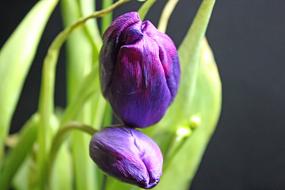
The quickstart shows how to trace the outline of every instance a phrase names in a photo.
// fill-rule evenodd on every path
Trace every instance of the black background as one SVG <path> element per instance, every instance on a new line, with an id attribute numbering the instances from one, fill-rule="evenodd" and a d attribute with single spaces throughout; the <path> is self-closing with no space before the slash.
<path id="1" fill-rule="evenodd" d="M 216 4 L 207 34 L 210 44 L 213 48 L 223 83 L 223 108 L 221 118 L 217 129 L 208 147 L 192 186 L 191 190 L 285 190 L 285 121 L 284 108 L 285 82 L 284 78 L 285 32 L 285 0 L 218 0 Z M 35 61 L 25 84 L 23 93 L 13 120 L 13 132 L 21 126 L 31 113 L 36 111 L 38 100 L 42 60 L 48 46 L 55 35 L 62 29 L 59 9 L 57 9 L 50 20 L 40 45 Z M 0 46 L 4 43 L 20 21 L 36 1 L 32 0 L 11 0 L 0 2 Z M 201 0 L 181 0 L 170 21 L 167 33 L 172 37 L 178 46 L 181 42 L 199 4 Z M 56 98 L 56 105 L 65 107 L 65 88 L 64 57 L 58 67 Z M 156 25 L 165 1 L 158 0 L 147 17 Z M 115 16 L 130 10 L 135 10 L 139 7 L 139 3 L 133 2 L 115 11 Z"/>

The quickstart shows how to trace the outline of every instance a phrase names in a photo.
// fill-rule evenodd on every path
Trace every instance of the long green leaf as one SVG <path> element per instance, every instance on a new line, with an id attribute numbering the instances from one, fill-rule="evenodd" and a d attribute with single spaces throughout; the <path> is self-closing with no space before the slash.
<path id="1" fill-rule="evenodd" d="M 51 13 L 56 5 L 58 0 L 42 0 L 37 3 L 17 28 L 1 49 L 0 54 L 0 74 L 1 78 L 0 93 L 0 161 L 2 156 L 3 150 L 3 142 L 7 134 L 8 129 L 10 125 L 11 119 L 13 114 L 21 92 L 25 79 L 35 55 L 38 45 L 40 39 L 44 28 Z"/>
<path id="2" fill-rule="evenodd" d="M 190 120 L 193 115 L 198 116 L 201 120 L 200 125 L 189 138 L 172 160 L 165 171 L 161 181 L 157 188 L 165 190 L 176 189 L 187 189 L 193 177 L 200 162 L 206 146 L 215 128 L 220 113 L 221 103 L 221 85 L 219 76 L 212 53 L 204 38 L 208 23 L 214 6 L 215 0 L 203 0 L 203 1 L 188 32 L 179 49 L 179 55 L 181 66 L 181 83 L 176 100 L 161 123 L 159 124 L 161 128 L 166 127 L 165 130 L 169 130 L 173 132 L 181 125 Z M 165 149 L 165 144 L 161 147 Z"/>
<path id="3" fill-rule="evenodd" d="M 201 118 L 201 124 L 194 132 L 175 156 L 166 171 L 165 171 L 161 181 L 157 189 L 160 190 L 168 190 L 177 189 L 186 190 L 191 182 L 199 165 L 206 147 L 215 128 L 220 114 L 221 104 L 221 84 L 220 79 L 212 53 L 206 41 L 204 41 L 202 52 L 199 64 L 200 64 L 195 92 L 191 106 L 193 112 Z"/>
<path id="4" fill-rule="evenodd" d="M 30 154 L 37 135 L 37 129 L 39 121 L 39 119 L 37 115 L 27 122 L 27 123 L 24 127 L 19 140 L 17 144 L 9 153 L 4 161 L 3 166 L 0 170 L 0 189 L 3 190 L 9 189 L 10 186 L 13 179 L 13 178 L 17 172 L 17 171 L 24 161 L 28 154 Z"/>
<path id="5" fill-rule="evenodd" d="M 180 85 L 177 96 L 174 102 L 163 119 L 159 124 L 163 127 L 168 126 L 174 126 L 167 129 L 171 129 L 175 130 L 177 125 L 176 125 L 190 116 L 192 112 L 192 108 L 193 98 L 196 93 L 197 95 L 196 89 L 195 91 L 199 67 L 199 63 L 200 55 L 202 44 L 210 18 L 215 2 L 215 0 L 203 0 L 192 24 L 182 43 L 179 48 L 179 56 L 181 67 L 181 78 Z"/>
<path id="6" fill-rule="evenodd" d="M 166 190 L 177 189 L 186 190 L 193 177 L 200 162 L 206 146 L 216 126 L 217 121 L 219 117 L 221 105 L 221 85 L 219 76 L 212 53 L 204 38 L 208 23 L 211 15 L 215 0 L 204 0 L 201 5 L 189 30 L 179 49 L 179 55 L 181 66 L 181 85 L 176 100 L 164 118 L 155 129 L 150 129 L 149 132 L 159 142 L 162 149 L 167 150 L 170 140 L 164 135 L 164 138 L 157 138 L 163 134 L 168 132 L 173 133 L 182 125 L 190 121 L 192 116 L 198 116 L 201 120 L 199 127 L 193 133 L 174 157 L 164 172 L 160 183 L 156 189 Z M 164 30 L 166 26 L 160 28 Z M 174 6 L 171 7 L 173 11 Z M 169 146 L 176 146 L 174 144 Z M 168 22 L 163 20 L 163 22 Z"/>

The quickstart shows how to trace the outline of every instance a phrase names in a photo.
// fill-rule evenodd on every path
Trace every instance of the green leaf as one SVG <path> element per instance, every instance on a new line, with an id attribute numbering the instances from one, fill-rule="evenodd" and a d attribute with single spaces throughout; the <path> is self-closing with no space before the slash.
<path id="1" fill-rule="evenodd" d="M 162 134 L 170 133 L 174 134 L 178 128 L 190 122 L 192 116 L 198 116 L 202 121 L 182 146 L 174 157 L 170 158 L 172 162 L 166 161 L 169 165 L 164 172 L 159 185 L 155 189 L 167 190 L 176 189 L 186 190 L 196 172 L 207 144 L 216 126 L 220 114 L 221 104 L 221 86 L 220 79 L 212 53 L 208 45 L 205 40 L 205 34 L 210 17 L 214 6 L 215 0 L 203 0 L 203 1 L 188 32 L 179 49 L 179 55 L 181 66 L 181 81 L 179 90 L 175 101 L 163 119 L 157 126 L 147 131 L 160 145 L 163 150 L 167 150 L 171 146 L 177 146 L 174 144 L 170 144 L 172 138 L 167 139 L 165 135 L 163 139 L 158 137 Z"/>
<path id="2" fill-rule="evenodd" d="M 32 150 L 32 148 L 37 136 L 37 130 L 39 119 L 37 115 L 27 122 L 27 123 L 24 127 L 19 140 L 17 144 L 9 153 L 5 159 L 3 163 L 3 165 L 0 171 L 0 189 L 3 190 L 9 189 L 11 183 L 20 166 L 21 166 L 28 154 L 30 154 Z"/>
<path id="3" fill-rule="evenodd" d="M 0 75 L 1 77 L 0 94 L 0 160 L 3 152 L 3 142 L 6 137 L 11 120 L 13 114 L 21 92 L 25 79 L 35 55 L 38 45 L 40 39 L 44 28 L 51 13 L 56 5 L 58 0 L 42 0 L 37 3 L 20 24 L 11 36 L 7 41 L 2 48 L 0 52 Z"/>
<path id="4" fill-rule="evenodd" d="M 199 165 L 206 147 L 215 128 L 220 114 L 221 106 L 221 84 L 218 72 L 211 50 L 204 40 L 202 52 L 199 63 L 200 65 L 198 70 L 196 87 L 195 92 L 191 106 L 192 110 L 192 113 L 196 113 L 201 119 L 201 124 L 194 132 L 175 156 L 167 169 L 162 176 L 160 184 L 157 187 L 158 190 L 168 190 L 177 189 L 186 190 L 191 182 Z"/>
<path id="5" fill-rule="evenodd" d="M 196 93 L 196 87 L 199 68 L 199 63 L 200 55 L 202 44 L 205 34 L 210 18 L 215 2 L 215 0 L 203 0 L 197 13 L 192 24 L 183 41 L 179 48 L 179 56 L 181 67 L 181 75 L 180 86 L 177 95 L 173 104 L 170 108 L 165 116 L 162 120 L 158 125 L 162 127 L 166 127 L 171 130 L 176 130 L 177 125 L 190 116 L 193 112 L 193 98 Z M 171 125 L 173 127 L 167 127 Z"/>
<path id="6" fill-rule="evenodd" d="M 177 95 L 174 101 L 161 121 L 152 127 L 146 129 L 145 133 L 155 138 L 163 151 L 167 150 L 171 136 L 170 134 L 163 138 L 157 138 L 162 133 L 166 134 L 171 133 L 175 133 L 178 127 L 184 124 L 193 114 L 192 110 L 192 105 L 193 97 L 196 92 L 195 89 L 197 78 L 199 66 L 199 58 L 201 50 L 201 45 L 205 35 L 206 31 L 210 18 L 215 2 L 215 0 L 203 0 L 200 6 L 191 26 L 190 26 L 188 31 L 178 50 L 181 68 L 181 75 L 180 84 Z M 165 5 L 170 5 L 170 12 L 174 10 L 176 3 L 173 4 L 171 0 Z M 170 16 L 169 13 L 165 20 L 166 24 Z M 166 6 L 162 12 L 168 11 Z"/>

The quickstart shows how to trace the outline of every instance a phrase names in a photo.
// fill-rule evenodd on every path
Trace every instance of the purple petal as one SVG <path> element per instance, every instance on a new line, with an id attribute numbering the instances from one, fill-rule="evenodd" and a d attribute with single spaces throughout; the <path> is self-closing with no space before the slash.
<path id="1" fill-rule="evenodd" d="M 130 12 L 125 14 L 124 14 L 115 19 L 112 24 L 107 30 L 104 34 L 103 39 L 103 46 L 100 53 L 100 63 L 101 61 L 100 67 L 101 73 L 100 71 L 101 76 L 100 76 L 102 84 L 102 90 L 104 94 L 106 91 L 107 86 L 109 85 L 110 81 L 113 71 L 114 64 L 116 60 L 116 56 L 118 51 L 119 45 L 119 39 L 122 32 L 124 30 L 130 26 L 140 21 L 139 15 L 135 12 Z"/>
<path id="2" fill-rule="evenodd" d="M 141 21 L 137 13 L 131 12 L 123 15 L 114 20 L 114 21 L 104 35 L 104 43 L 100 55 L 100 71 L 101 85 L 104 97 L 109 101 L 115 113 L 124 123 L 134 127 L 147 127 L 159 121 L 163 116 L 176 95 L 179 84 L 180 72 L 179 60 L 175 46 L 171 39 L 165 34 L 160 32 L 148 21 Z"/>
<path id="3" fill-rule="evenodd" d="M 108 127 L 97 133 L 93 137 L 90 143 L 90 156 L 94 161 L 104 172 L 121 180 L 130 183 L 135 184 L 141 187 L 146 188 L 150 188 L 156 185 L 159 181 L 160 175 L 161 177 L 163 159 L 159 148 L 154 141 L 142 133 L 133 129 L 129 128 L 121 127 Z"/>
<path id="4" fill-rule="evenodd" d="M 169 105 L 171 98 L 171 94 L 168 87 L 163 68 L 158 57 L 159 49 L 156 42 L 146 36 L 142 40 L 132 45 L 125 45 L 121 47 L 118 56 L 117 64 L 116 64 L 112 78 L 112 83 L 110 87 L 109 99 L 115 113 L 127 124 L 131 126 L 142 127 L 148 126 L 160 120 Z"/>
<path id="5" fill-rule="evenodd" d="M 179 84 L 180 78 L 180 70 L 179 59 L 176 48 L 172 40 L 165 34 L 157 30 L 150 21 L 144 21 L 142 24 L 144 29 L 143 32 L 147 35 L 154 40 L 155 40 L 159 47 L 159 57 L 164 69 L 166 79 L 170 90 L 172 95 L 172 101 L 175 96 L 176 95 Z"/>

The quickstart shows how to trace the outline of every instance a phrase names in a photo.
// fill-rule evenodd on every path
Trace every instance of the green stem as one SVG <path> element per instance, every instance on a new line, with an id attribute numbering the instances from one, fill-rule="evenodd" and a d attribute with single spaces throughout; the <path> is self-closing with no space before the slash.
<path id="1" fill-rule="evenodd" d="M 191 117 L 188 124 L 182 125 L 182 126 L 177 128 L 176 133 L 172 135 L 171 140 L 170 140 L 165 153 L 164 155 L 165 155 L 164 171 L 166 171 L 168 167 L 171 163 L 175 156 L 176 155 L 177 155 L 182 148 L 186 141 L 190 138 L 197 128 L 201 126 L 201 117 L 197 114 Z"/>
<path id="2" fill-rule="evenodd" d="M 92 62 L 95 63 L 96 63 L 96 58 L 98 57 L 98 53 L 102 45 L 102 40 L 100 34 L 100 33 L 97 26 L 97 23 L 96 20 L 93 26 L 95 27 L 89 28 L 87 24 L 83 26 L 83 31 L 87 40 L 88 40 L 91 45 L 92 49 L 93 56 L 92 58 Z M 78 4 L 79 8 L 79 14 L 82 16 L 86 15 L 83 10 L 82 4 L 84 0 L 81 1 L 80 0 Z M 113 13 L 111 12 L 108 13 L 110 14 L 105 15 L 103 18 Z M 93 36 L 91 30 L 93 30 L 94 35 Z M 108 7 L 103 7 L 106 8 Z"/>
<path id="3" fill-rule="evenodd" d="M 101 190 L 106 190 L 107 184 L 108 175 L 107 177 L 104 173 L 103 175 L 102 183 L 101 187 Z"/>
<path id="4" fill-rule="evenodd" d="M 140 8 L 138 12 L 140 16 L 141 19 L 143 20 L 148 12 L 149 10 L 156 1 L 157 0 L 147 0 Z"/>
<path id="5" fill-rule="evenodd" d="M 163 165 L 163 170 L 165 173 L 173 160 L 175 156 L 181 149 L 185 143 L 190 137 L 191 136 L 186 137 L 182 139 L 178 142 L 174 142 L 176 141 L 176 136 L 171 140 L 173 147 L 170 147 L 166 154 L 165 158 L 164 167 Z"/>
<path id="6" fill-rule="evenodd" d="M 92 125 L 95 129 L 99 129 L 101 125 L 102 127 L 104 117 L 104 113 L 106 109 L 107 104 L 106 101 L 102 95 L 99 87 L 99 77 L 97 76 L 95 80 L 94 86 L 96 86 L 97 92 L 94 96 L 92 100 L 92 121 Z"/>
<path id="7" fill-rule="evenodd" d="M 80 88 L 76 94 L 74 99 L 68 106 L 65 111 L 60 123 L 60 127 L 62 127 L 65 123 L 74 118 L 78 115 L 79 110 L 82 110 L 82 108 L 87 99 L 93 94 L 96 88 L 96 86 L 93 86 L 89 84 L 94 84 L 95 79 L 96 80 L 97 69 L 95 66 L 91 71 L 84 79 Z"/>
<path id="8" fill-rule="evenodd" d="M 97 94 L 94 95 L 91 101 L 92 110 L 91 111 L 92 117 L 91 121 L 92 125 L 95 129 L 99 129 L 103 122 L 104 114 L 106 107 L 106 102 L 104 98 L 102 96 L 100 91 L 98 91 Z M 102 26 L 101 33 L 103 34 L 106 29 L 108 28 L 112 21 L 112 13 L 109 14 L 102 17 Z M 105 8 L 112 5 L 113 1 L 114 0 L 105 0 L 103 1 L 102 2 L 102 7 Z M 99 87 L 99 77 L 97 77 L 95 83 L 96 86 Z"/>
<path id="9" fill-rule="evenodd" d="M 161 15 L 160 20 L 158 26 L 158 30 L 165 33 L 165 32 L 167 28 L 168 22 L 171 15 L 179 0 L 168 0 L 167 4 L 165 6 Z"/>
<path id="10" fill-rule="evenodd" d="M 106 101 L 103 97 L 100 90 L 99 89 L 97 93 L 92 99 L 92 121 L 91 121 L 94 128 L 97 129 L 99 129 L 101 125 L 102 126 L 104 118 L 104 113 L 106 109 L 107 106 Z M 102 18 L 102 27 L 101 31 L 102 35 L 110 25 L 112 21 L 112 14 L 109 14 L 103 17 Z M 102 2 L 102 7 L 105 8 L 113 4 L 113 0 L 105 0 L 103 1 Z M 99 83 L 99 77 L 97 77 L 96 84 L 98 87 Z"/>
<path id="11" fill-rule="evenodd" d="M 81 87 L 86 76 L 91 70 L 93 65 L 98 65 L 95 64 L 98 57 L 98 52 L 102 43 L 101 36 L 96 23 L 97 19 L 93 19 L 89 21 L 82 27 L 70 35 L 67 41 L 66 51 L 67 61 L 67 95 L 68 109 L 78 97 L 77 93 L 82 90 Z M 90 190 L 97 190 L 94 169 L 94 165 L 88 156 L 89 146 L 88 147 L 89 137 L 81 133 L 73 133 L 70 137 L 68 143 L 65 143 L 57 154 L 57 160 L 53 166 L 52 179 L 58 179 L 68 175 L 63 174 L 69 171 L 68 170 L 72 171 L 72 174 L 74 189 L 81 190 L 79 189 Z M 70 25 L 80 18 L 88 15 L 95 10 L 95 0 L 62 0 L 62 8 L 63 18 L 66 27 Z M 67 121 L 74 120 L 91 125 L 91 112 L 92 112 L 91 97 L 95 97 L 94 88 L 94 82 L 90 81 L 89 85 L 86 89 L 90 92 L 87 98 L 81 98 L 81 105 L 78 101 L 75 105 L 79 105 L 80 109 L 72 109 L 75 111 L 73 115 L 69 115 L 67 119 L 61 123 L 62 127 Z M 69 151 L 70 156 L 73 168 L 67 165 L 64 167 L 60 156 L 63 151 Z M 61 173 L 58 169 L 62 167 L 63 169 Z M 97 77 L 98 70 L 94 75 Z M 52 180 L 50 184 L 55 184 Z"/>
<path id="12" fill-rule="evenodd" d="M 64 113 L 60 122 L 60 127 L 64 126 L 68 121 L 77 117 L 80 109 L 81 111 L 84 105 L 84 104 L 87 100 L 94 92 L 97 87 L 96 85 L 91 85 L 89 84 L 94 84 L 97 77 L 96 75 L 97 70 L 96 66 L 94 67 L 93 67 L 90 73 L 84 78 L 79 90 L 78 91 L 75 96 L 74 100 L 69 104 Z"/>
<path id="13" fill-rule="evenodd" d="M 39 187 L 44 190 L 45 178 L 46 180 L 45 172 L 47 153 L 47 141 L 46 137 L 48 130 L 51 125 L 53 116 L 54 108 L 53 103 L 54 105 L 54 94 L 55 74 L 55 70 L 60 48 L 66 40 L 69 35 L 76 29 L 84 25 L 84 23 L 90 19 L 103 16 L 119 6 L 129 1 L 130 0 L 120 0 L 111 6 L 107 8 L 93 13 L 85 17 L 80 19 L 72 25 L 68 27 L 60 33 L 57 36 L 52 43 L 48 50 L 48 52 L 44 60 L 43 73 L 41 89 L 40 94 L 39 109 L 40 121 L 40 125 L 38 137 L 39 147 L 38 159 L 39 179 Z"/>
<path id="14" fill-rule="evenodd" d="M 188 124 L 185 125 L 180 127 L 176 130 L 176 134 L 173 134 L 173 135 L 168 146 L 166 150 L 165 156 L 164 171 L 166 171 L 174 158 L 179 152 L 182 148 L 188 139 L 190 138 L 197 128 L 201 126 L 201 118 L 197 113 L 196 115 L 194 114 L 190 119 Z"/>
<path id="15" fill-rule="evenodd" d="M 97 46 L 98 50 L 99 50 L 102 44 L 102 41 L 100 32 L 98 26 L 97 20 L 95 20 L 91 23 L 87 23 L 85 28 L 84 26 L 84 30 L 89 33 L 88 34 L 91 38 L 90 40 L 97 44 Z M 81 16 L 85 16 L 89 14 L 88 12 L 91 10 L 97 9 L 96 8 L 96 2 L 93 0 L 77 0 L 79 5 L 79 12 Z M 101 8 L 104 9 L 108 7 L 106 7 Z M 111 13 L 112 12 L 108 13 L 111 14 Z M 89 7 L 92 6 L 91 8 Z"/>
<path id="16" fill-rule="evenodd" d="M 66 138 L 68 134 L 69 133 L 74 130 L 80 131 L 90 135 L 94 135 L 97 131 L 93 128 L 89 126 L 74 122 L 72 122 L 66 125 L 57 132 L 52 141 L 52 144 L 50 149 L 48 167 L 49 171 L 48 173 L 48 177 L 50 176 L 52 170 L 53 164 L 55 160 L 57 153 L 60 147 Z M 47 180 L 48 182 L 50 181 L 48 180 Z M 48 179 L 50 178 L 46 178 Z"/>
<path id="17" fill-rule="evenodd" d="M 103 34 L 106 29 L 107 29 L 110 24 L 112 20 L 112 14 L 109 14 L 103 17 L 102 18 L 102 28 L 101 33 Z M 103 0 L 102 3 L 103 8 L 105 8 L 111 5 L 112 5 L 113 1 L 114 0 Z"/>

